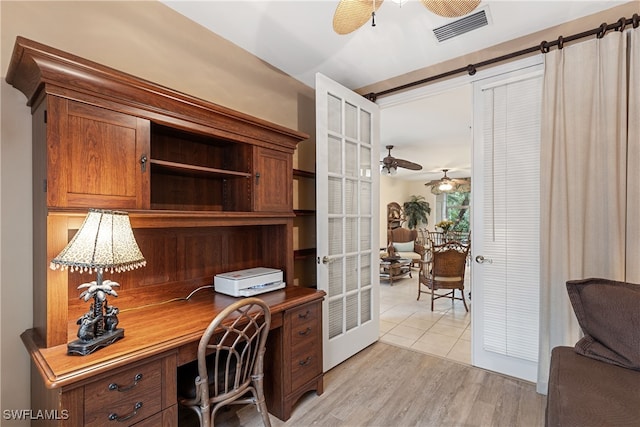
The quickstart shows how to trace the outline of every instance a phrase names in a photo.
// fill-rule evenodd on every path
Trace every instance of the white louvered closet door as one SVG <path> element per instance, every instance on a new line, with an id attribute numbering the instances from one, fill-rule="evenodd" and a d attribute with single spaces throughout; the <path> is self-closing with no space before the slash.
<path id="1" fill-rule="evenodd" d="M 472 300 L 473 311 L 472 363 L 477 366 L 535 382 L 537 377 L 539 316 L 539 280 L 540 258 L 539 252 L 540 178 L 540 110 L 542 90 L 542 70 L 526 69 L 474 83 L 475 121 L 473 184 L 474 193 L 472 250 L 473 254 L 472 272 L 473 280 Z"/>
<path id="2" fill-rule="evenodd" d="M 378 137 L 379 109 L 375 104 L 322 75 L 318 74 L 316 78 L 316 166 L 318 289 L 324 290 L 327 294 L 323 303 L 323 355 L 325 372 L 377 340 L 379 335 L 379 251 L 378 247 L 379 185 L 378 163 L 380 150 Z"/>

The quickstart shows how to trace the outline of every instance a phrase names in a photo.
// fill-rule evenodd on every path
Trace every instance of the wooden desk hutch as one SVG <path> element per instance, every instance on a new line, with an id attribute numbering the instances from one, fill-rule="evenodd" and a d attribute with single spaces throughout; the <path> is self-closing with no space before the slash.
<path id="1" fill-rule="evenodd" d="M 215 314 L 234 299 L 205 289 L 188 301 L 168 301 L 186 296 L 195 288 L 210 284 L 217 273 L 261 266 L 283 269 L 286 280 L 293 281 L 293 251 L 292 159 L 296 144 L 309 136 L 172 90 L 18 36 L 6 80 L 25 94 L 32 110 L 33 134 L 34 272 L 34 327 L 21 335 L 32 360 L 32 409 L 58 410 L 57 426 L 109 425 L 108 415 L 133 416 L 121 425 L 177 426 L 176 368 L 194 358 L 199 337 Z M 78 230 L 89 208 L 127 210 L 139 245 L 147 261 L 147 267 L 107 277 L 121 284 L 115 304 L 121 309 L 120 324 L 125 330 L 125 338 L 88 356 L 66 356 L 66 343 L 76 338 L 76 321 L 88 306 L 78 299 L 77 285 L 96 279 L 90 275 L 49 270 L 48 264 Z M 262 295 L 274 313 L 265 365 L 267 403 L 271 413 L 284 420 L 289 419 L 293 405 L 307 391 L 323 392 L 322 373 L 321 303 L 325 293 L 304 287 L 291 286 Z M 131 385 L 139 373 L 143 377 L 129 392 L 109 392 L 109 384 Z"/>

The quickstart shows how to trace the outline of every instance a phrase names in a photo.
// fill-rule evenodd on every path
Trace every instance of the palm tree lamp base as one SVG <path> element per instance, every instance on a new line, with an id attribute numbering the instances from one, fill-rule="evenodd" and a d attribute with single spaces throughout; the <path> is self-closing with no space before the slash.
<path id="1" fill-rule="evenodd" d="M 107 346 L 124 337 L 124 329 L 120 328 L 111 331 L 105 331 L 104 334 L 88 341 L 85 341 L 78 339 L 67 344 L 67 354 L 70 355 L 83 355 L 82 356 L 90 354 L 99 349 Z"/>
<path id="2" fill-rule="evenodd" d="M 124 329 L 117 327 L 119 322 L 118 317 L 119 309 L 108 302 L 107 295 L 117 297 L 117 292 L 112 288 L 121 286 L 112 280 L 103 280 L 103 275 L 100 270 L 97 274 L 97 280 L 80 285 L 77 289 L 85 289 L 80 295 L 80 299 L 87 301 L 93 298 L 89 311 L 82 315 L 76 322 L 79 326 L 77 335 L 78 339 L 68 344 L 67 355 L 86 355 L 107 346 L 124 337 Z"/>

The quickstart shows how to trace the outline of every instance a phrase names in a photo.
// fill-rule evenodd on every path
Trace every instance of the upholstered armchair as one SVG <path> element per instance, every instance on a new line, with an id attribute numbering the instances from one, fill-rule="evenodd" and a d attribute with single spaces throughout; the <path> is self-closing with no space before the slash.
<path id="1" fill-rule="evenodd" d="M 387 252 L 390 257 L 394 257 L 407 258 L 412 260 L 412 266 L 419 266 L 420 261 L 423 260 L 426 251 L 424 246 L 418 242 L 418 231 L 399 227 L 388 230 L 388 241 Z"/>

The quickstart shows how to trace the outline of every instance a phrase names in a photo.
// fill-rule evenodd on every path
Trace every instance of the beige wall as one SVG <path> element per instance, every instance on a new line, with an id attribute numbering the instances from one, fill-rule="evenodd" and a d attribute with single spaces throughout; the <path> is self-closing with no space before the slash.
<path id="1" fill-rule="evenodd" d="M 1 1 L 0 6 L 1 40 L 1 110 L 0 191 L 1 199 L 0 222 L 0 330 L 1 350 L 0 355 L 1 409 L 29 409 L 29 359 L 18 336 L 32 325 L 31 196 L 31 119 L 25 96 L 4 81 L 16 36 L 22 36 L 195 96 L 313 135 L 315 126 L 313 90 L 179 15 L 160 3 L 153 2 L 55 2 Z M 314 171 L 315 147 L 312 139 L 300 144 L 294 163 L 297 168 Z M 28 423 L 9 422 L 3 419 L 1 425 L 28 425 Z"/>

